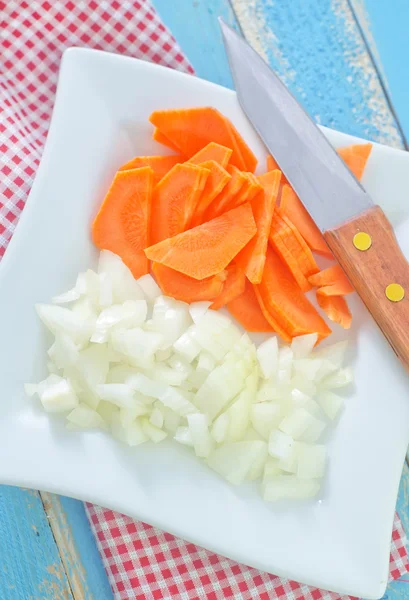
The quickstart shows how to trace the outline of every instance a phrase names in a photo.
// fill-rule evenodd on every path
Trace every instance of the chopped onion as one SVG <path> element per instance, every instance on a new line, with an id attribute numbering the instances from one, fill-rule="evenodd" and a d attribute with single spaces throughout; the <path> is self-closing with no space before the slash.
<path id="1" fill-rule="evenodd" d="M 277 339 L 274 335 L 259 345 L 257 349 L 257 356 L 259 363 L 262 376 L 266 379 L 270 379 L 275 372 L 276 372 L 278 364 L 278 344 Z"/>
<path id="2" fill-rule="evenodd" d="M 215 471 L 232 484 L 262 479 L 262 495 L 267 501 L 313 498 L 318 492 L 326 465 L 326 447 L 319 441 L 330 420 L 335 420 L 343 405 L 343 399 L 332 391 L 352 382 L 352 368 L 343 366 L 346 350 L 345 341 L 315 351 L 317 333 L 295 337 L 290 345 L 279 345 L 275 336 L 267 338 L 257 349 L 247 333 L 243 333 L 223 312 L 210 310 L 210 302 L 197 302 L 190 305 L 162 295 L 152 275 L 145 275 L 136 282 L 130 270 L 119 257 L 108 251 L 101 251 L 97 273 L 90 270 L 78 275 L 74 288 L 53 298 L 53 304 L 36 305 L 39 317 L 54 336 L 54 342 L 48 351 L 47 364 L 49 376 L 38 384 L 26 384 L 26 395 L 37 396 L 46 412 L 66 413 L 67 429 L 109 429 L 114 438 L 131 447 L 150 441 L 158 444 L 169 435 L 177 442 L 190 448 Z"/>

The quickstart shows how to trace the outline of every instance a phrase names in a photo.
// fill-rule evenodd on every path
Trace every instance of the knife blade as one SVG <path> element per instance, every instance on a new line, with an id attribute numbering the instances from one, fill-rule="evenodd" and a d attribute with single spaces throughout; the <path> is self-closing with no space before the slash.
<path id="1" fill-rule="evenodd" d="M 313 121 L 278 77 L 256 52 L 232 29 L 220 19 L 222 35 L 239 102 L 248 118 L 285 175 L 309 213 L 323 233 L 325 240 L 354 286 L 392 347 L 407 369 L 409 369 L 409 266 L 399 247 L 391 225 L 379 206 L 375 205 L 370 197 L 339 156 Z"/>

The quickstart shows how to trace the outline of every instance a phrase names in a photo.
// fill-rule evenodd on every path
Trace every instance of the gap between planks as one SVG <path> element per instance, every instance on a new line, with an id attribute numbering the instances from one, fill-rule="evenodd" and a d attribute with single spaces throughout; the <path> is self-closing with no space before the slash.
<path id="1" fill-rule="evenodd" d="M 87 586 L 86 573 L 69 525 L 67 521 L 66 514 L 58 495 L 40 491 L 39 493 L 48 521 L 59 552 L 70 589 L 73 600 L 93 600 L 94 597 Z"/>

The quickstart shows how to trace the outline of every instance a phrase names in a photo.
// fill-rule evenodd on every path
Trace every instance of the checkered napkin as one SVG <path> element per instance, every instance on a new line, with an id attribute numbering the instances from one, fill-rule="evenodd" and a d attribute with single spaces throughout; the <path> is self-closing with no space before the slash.
<path id="1" fill-rule="evenodd" d="M 0 1 L 0 257 L 4 254 L 30 190 L 46 137 L 53 105 L 60 59 L 65 48 L 75 46 L 95 48 L 142 58 L 185 71 L 194 72 L 174 39 L 163 25 L 148 0 L 72 0 L 29 0 Z M 279 578 L 233 562 L 143 523 L 99 507 L 87 505 L 87 513 L 116 599 L 127 600 L 173 599 L 188 600 L 266 600 L 272 598 L 289 598 L 293 600 L 335 600 L 338 595 Z M 404 531 L 397 515 L 392 538 L 390 572 L 391 579 L 396 579 L 409 570 Z"/>

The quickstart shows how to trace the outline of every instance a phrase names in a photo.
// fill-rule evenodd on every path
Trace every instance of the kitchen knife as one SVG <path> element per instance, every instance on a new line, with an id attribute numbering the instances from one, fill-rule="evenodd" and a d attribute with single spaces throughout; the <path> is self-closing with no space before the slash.
<path id="1" fill-rule="evenodd" d="M 253 49 L 233 30 L 220 20 L 224 42 L 239 102 L 247 116 L 323 234 L 326 242 L 404 366 L 409 369 L 409 266 L 398 245 L 391 225 L 379 206 L 375 204 L 341 159 L 320 130 L 306 113 L 279 78 Z"/>

